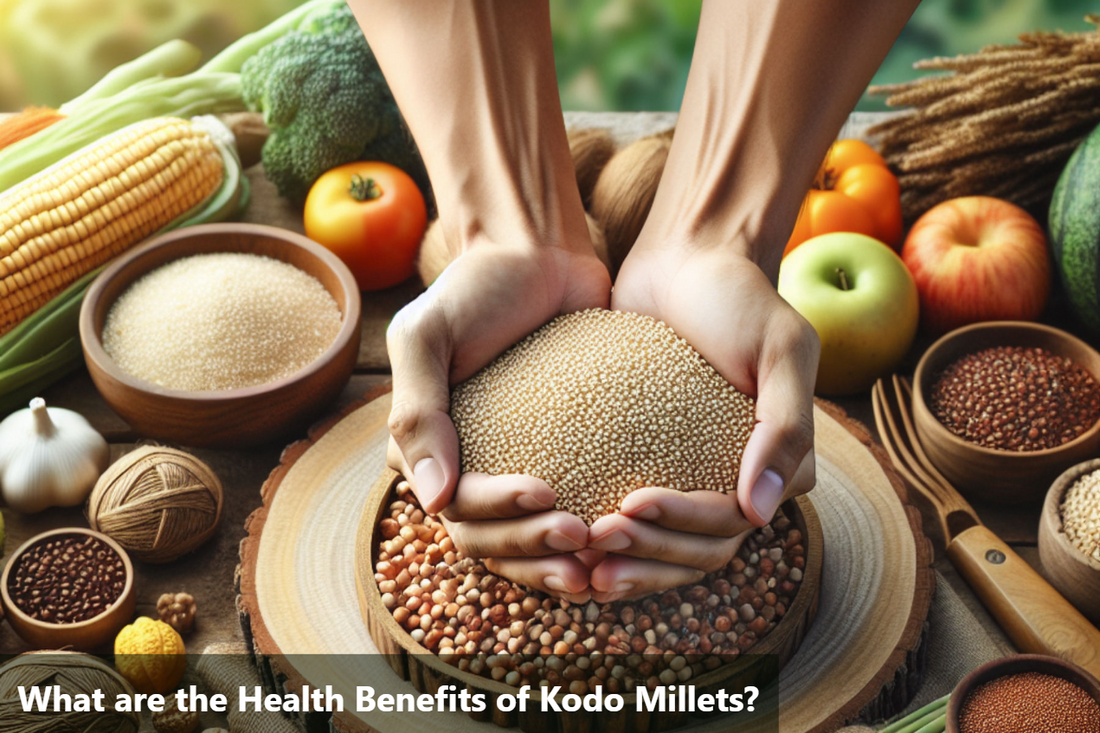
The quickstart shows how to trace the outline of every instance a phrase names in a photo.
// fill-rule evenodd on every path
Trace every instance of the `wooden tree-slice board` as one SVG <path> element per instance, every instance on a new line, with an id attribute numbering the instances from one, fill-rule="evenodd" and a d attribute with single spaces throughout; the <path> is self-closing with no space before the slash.
<path id="1" fill-rule="evenodd" d="M 815 411 L 818 484 L 810 496 L 821 521 L 825 545 L 819 609 L 813 626 L 780 678 L 780 730 L 784 733 L 825 733 L 861 716 L 875 718 L 896 713 L 913 696 L 923 671 L 922 637 L 934 587 L 931 545 L 921 533 L 919 512 L 907 504 L 904 486 L 863 427 L 834 406 L 820 401 Z M 262 489 L 264 505 L 249 518 L 247 538 L 242 542 L 239 603 L 245 635 L 255 653 L 266 684 L 274 690 L 299 690 L 304 685 L 330 685 L 354 703 L 356 685 L 371 685 L 378 692 L 416 692 L 373 655 L 378 651 L 361 619 L 355 569 L 356 535 L 371 486 L 384 469 L 390 396 L 374 394 L 375 399 L 351 409 L 313 430 L 309 439 L 290 446 Z M 358 714 L 337 712 L 330 724 L 339 731 L 435 731 L 441 726 L 441 713 Z M 448 713 L 446 725 L 456 732 L 499 731 L 495 725 Z M 716 718 L 692 727 L 693 731 L 725 731 L 735 719 Z M 317 720 L 303 719 L 313 730 Z"/>

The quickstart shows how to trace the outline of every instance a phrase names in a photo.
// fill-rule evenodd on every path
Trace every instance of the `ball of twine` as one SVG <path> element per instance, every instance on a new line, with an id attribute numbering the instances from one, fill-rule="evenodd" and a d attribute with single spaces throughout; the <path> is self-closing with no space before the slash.
<path id="1" fill-rule="evenodd" d="M 120 458 L 100 477 L 89 499 L 88 518 L 91 528 L 110 536 L 138 560 L 151 563 L 168 563 L 197 548 L 212 536 L 220 520 L 223 503 L 223 491 L 220 481 L 209 467 L 186 452 L 158 446 L 143 446 Z"/>
<path id="2" fill-rule="evenodd" d="M 141 725 L 141 717 L 139 713 L 115 711 L 114 704 L 120 694 L 133 695 L 134 691 L 127 681 L 99 659 L 83 653 L 50 651 L 22 654 L 0 668 L 0 720 L 2 729 L 27 733 L 44 733 L 61 730 L 89 733 L 136 733 Z M 46 688 L 58 684 L 62 693 L 70 695 L 83 694 L 90 695 L 100 689 L 104 694 L 103 703 L 107 712 L 53 712 L 51 703 L 47 712 L 23 712 L 18 688 L 42 687 Z"/>

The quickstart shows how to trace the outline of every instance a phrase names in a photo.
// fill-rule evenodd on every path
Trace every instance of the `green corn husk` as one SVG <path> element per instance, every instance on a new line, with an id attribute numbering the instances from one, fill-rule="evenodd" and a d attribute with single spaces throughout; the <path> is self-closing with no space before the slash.
<path id="1" fill-rule="evenodd" d="M 55 382 L 84 365 L 79 332 L 79 316 L 84 296 L 90 284 L 101 271 L 102 267 L 88 273 L 0 338 L 0 418 L 27 405 L 29 401 Z M 210 133 L 222 155 L 224 168 L 223 184 L 207 201 L 174 221 L 156 234 L 193 225 L 226 220 L 240 213 L 249 198 L 249 187 L 227 129 L 220 136 L 214 127 Z"/>

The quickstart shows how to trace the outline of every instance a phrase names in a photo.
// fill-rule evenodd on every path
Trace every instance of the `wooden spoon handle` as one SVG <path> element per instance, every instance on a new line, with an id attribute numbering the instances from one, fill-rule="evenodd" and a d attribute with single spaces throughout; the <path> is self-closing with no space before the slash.
<path id="1" fill-rule="evenodd" d="M 1044 579 L 987 527 L 979 525 L 962 532 L 952 540 L 947 549 L 947 555 L 1009 637 L 1022 652 L 1052 655 L 1077 664 L 1095 676 L 1100 676 L 1100 632 Z"/>

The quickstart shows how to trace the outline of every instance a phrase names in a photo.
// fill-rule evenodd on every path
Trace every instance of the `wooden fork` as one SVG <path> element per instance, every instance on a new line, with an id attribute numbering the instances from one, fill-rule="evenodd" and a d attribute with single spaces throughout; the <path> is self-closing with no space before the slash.
<path id="1" fill-rule="evenodd" d="M 910 410 L 912 394 L 908 381 L 894 374 L 890 381 L 879 379 L 872 389 L 872 403 L 879 436 L 895 467 L 908 483 L 933 505 L 945 539 L 947 556 L 1015 645 L 1023 652 L 1053 655 L 1073 662 L 1100 678 L 1100 632 L 1055 589 L 982 522 L 969 504 L 927 458 L 914 428 Z"/>

